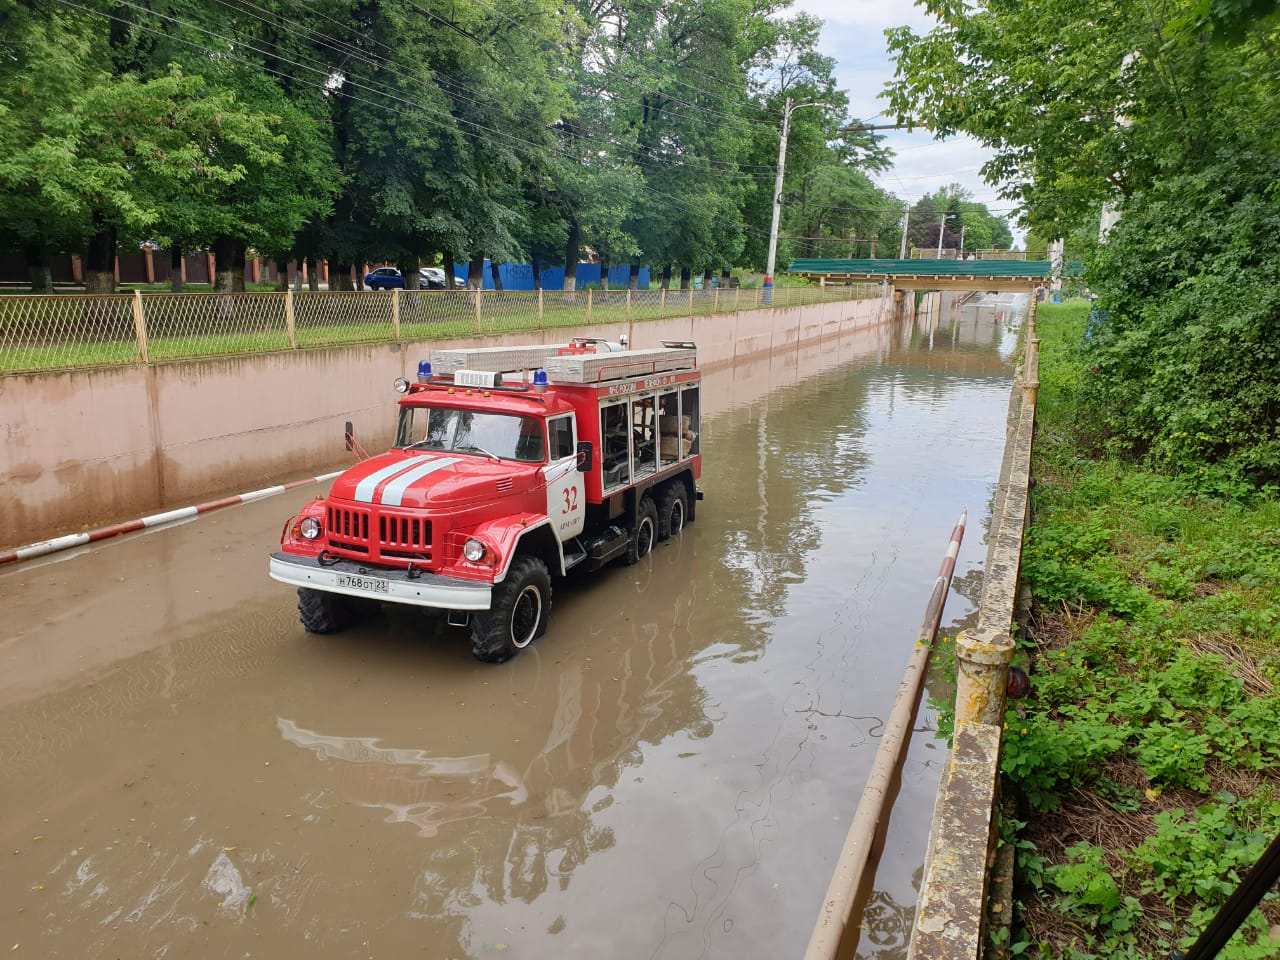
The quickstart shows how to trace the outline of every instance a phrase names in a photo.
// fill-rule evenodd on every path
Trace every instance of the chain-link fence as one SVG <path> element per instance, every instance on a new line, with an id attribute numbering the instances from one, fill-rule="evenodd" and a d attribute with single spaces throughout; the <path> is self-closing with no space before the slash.
<path id="1" fill-rule="evenodd" d="M 0 375 L 91 366 L 192 359 L 364 342 L 433 340 L 599 324 L 623 324 L 664 318 L 880 297 L 883 289 L 875 283 L 820 287 L 784 287 L 771 290 L 733 288 L 506 292 L 492 290 L 238 293 L 234 294 L 0 295 Z"/>

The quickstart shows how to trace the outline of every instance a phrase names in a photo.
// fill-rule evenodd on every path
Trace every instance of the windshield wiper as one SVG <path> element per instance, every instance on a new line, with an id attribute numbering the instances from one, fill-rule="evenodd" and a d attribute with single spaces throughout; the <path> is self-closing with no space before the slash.
<path id="1" fill-rule="evenodd" d="M 473 443 L 462 446 L 455 447 L 455 449 L 462 452 L 471 451 L 476 451 L 495 460 L 502 460 L 497 455 L 482 447 Z"/>

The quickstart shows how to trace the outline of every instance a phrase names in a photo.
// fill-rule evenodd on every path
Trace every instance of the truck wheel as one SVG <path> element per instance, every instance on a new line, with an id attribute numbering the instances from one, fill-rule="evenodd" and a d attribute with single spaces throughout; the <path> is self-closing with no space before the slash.
<path id="1" fill-rule="evenodd" d="M 306 588 L 298 588 L 298 608 L 301 622 L 307 632 L 315 634 L 333 634 L 359 622 L 372 612 L 376 605 L 371 602 L 348 596 Z"/>
<path id="2" fill-rule="evenodd" d="M 652 499 L 646 495 L 641 500 L 637 509 L 636 524 L 632 532 L 630 545 L 625 560 L 626 565 L 633 565 L 650 552 L 657 538 L 657 525 L 658 515 Z"/>
<path id="3" fill-rule="evenodd" d="M 521 555 L 513 560 L 506 578 L 493 589 L 490 610 L 473 613 L 471 617 L 472 654 L 477 660 L 490 663 L 500 663 L 508 660 L 545 633 L 551 606 L 551 586 L 547 567 L 539 558 Z"/>
<path id="4" fill-rule="evenodd" d="M 687 517 L 688 496 L 683 483 L 677 480 L 670 483 L 659 497 L 657 508 L 657 539 L 662 542 L 680 533 L 685 525 Z"/>

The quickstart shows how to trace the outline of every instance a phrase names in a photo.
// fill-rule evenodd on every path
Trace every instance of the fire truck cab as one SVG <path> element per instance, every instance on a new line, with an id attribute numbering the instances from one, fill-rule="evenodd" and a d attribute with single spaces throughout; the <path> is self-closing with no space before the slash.
<path id="1" fill-rule="evenodd" d="M 300 619 L 309 633 L 333 633 L 353 624 L 384 602 L 447 610 L 449 623 L 470 628 L 473 656 L 485 662 L 505 662 L 545 632 L 551 608 L 551 578 L 578 568 L 591 571 L 615 560 L 633 564 L 694 519 L 700 473 L 700 375 L 692 342 L 665 342 L 661 348 L 628 350 L 624 344 L 577 338 L 563 345 L 440 350 L 420 364 L 416 382 L 398 379 L 399 416 L 393 448 L 381 455 L 364 460 L 337 477 L 327 497 L 318 498 L 284 524 L 280 549 L 270 555 L 270 577 L 298 588 Z"/>

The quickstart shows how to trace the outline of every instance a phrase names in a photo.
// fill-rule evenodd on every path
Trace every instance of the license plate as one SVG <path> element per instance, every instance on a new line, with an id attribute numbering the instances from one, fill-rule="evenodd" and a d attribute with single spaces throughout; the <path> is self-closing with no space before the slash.
<path id="1" fill-rule="evenodd" d="M 390 594 L 390 585 L 388 581 L 376 578 L 346 574 L 336 574 L 336 585 L 363 590 L 369 592 L 385 594 Z"/>

